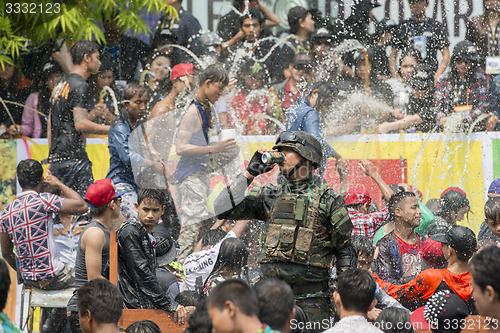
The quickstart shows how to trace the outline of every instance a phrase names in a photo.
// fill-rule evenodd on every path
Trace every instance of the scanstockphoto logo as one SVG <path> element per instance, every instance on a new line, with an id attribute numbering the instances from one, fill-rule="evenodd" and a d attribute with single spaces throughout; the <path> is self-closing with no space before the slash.
<path id="1" fill-rule="evenodd" d="M 62 15 L 69 11 L 78 4 L 78 0 L 2 0 L 0 3 L 0 14 L 7 17 L 12 23 L 17 23 L 25 21 L 32 23 L 32 26 L 35 26 L 47 23 L 58 19 Z"/>
<path id="2" fill-rule="evenodd" d="M 303 322 L 296 319 L 292 319 L 290 322 L 290 328 L 293 330 L 306 330 L 304 329 L 317 331 L 319 330 L 323 331 L 333 327 L 334 323 L 334 318 L 329 318 L 331 319 L 322 319 L 324 320 L 314 322 L 312 321 Z"/>

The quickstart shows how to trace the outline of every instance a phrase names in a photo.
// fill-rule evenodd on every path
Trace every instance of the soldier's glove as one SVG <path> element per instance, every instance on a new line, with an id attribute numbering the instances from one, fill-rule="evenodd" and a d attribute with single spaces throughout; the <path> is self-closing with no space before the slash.
<path id="1" fill-rule="evenodd" d="M 261 159 L 263 154 L 257 151 L 256 151 L 252 157 L 246 170 L 253 176 L 256 177 L 261 174 L 265 173 L 273 169 L 274 168 L 274 164 L 264 164 Z"/>

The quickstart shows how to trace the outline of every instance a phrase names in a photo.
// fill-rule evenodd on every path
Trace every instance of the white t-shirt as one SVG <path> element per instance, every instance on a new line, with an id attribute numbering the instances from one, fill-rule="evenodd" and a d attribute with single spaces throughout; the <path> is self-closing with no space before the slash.
<path id="1" fill-rule="evenodd" d="M 220 242 L 208 249 L 193 253 L 187 256 L 184 262 L 183 267 L 185 276 L 185 280 L 180 286 L 180 292 L 187 290 L 195 291 L 196 279 L 201 276 L 203 284 L 212 271 L 215 264 L 223 241 L 229 238 L 236 238 L 236 234 L 231 230 Z"/>

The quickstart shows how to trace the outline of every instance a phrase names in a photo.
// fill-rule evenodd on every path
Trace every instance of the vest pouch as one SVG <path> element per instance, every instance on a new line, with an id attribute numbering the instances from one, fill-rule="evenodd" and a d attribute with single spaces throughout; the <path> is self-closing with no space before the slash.
<path id="1" fill-rule="evenodd" d="M 284 256 L 291 259 L 291 255 L 294 247 L 294 235 L 296 227 L 294 226 L 283 226 L 282 224 L 281 229 L 281 238 L 280 243 L 278 249 L 282 254 Z"/>
<path id="2" fill-rule="evenodd" d="M 276 225 L 270 225 L 266 234 L 265 244 L 264 245 L 267 250 L 271 249 L 275 249 L 278 245 L 280 238 L 281 234 L 281 230 L 280 226 Z"/>
<path id="3" fill-rule="evenodd" d="M 295 244 L 295 248 L 294 257 L 297 261 L 302 262 L 307 262 L 310 256 L 312 239 L 314 235 L 314 230 L 302 227 L 299 227 Z"/>

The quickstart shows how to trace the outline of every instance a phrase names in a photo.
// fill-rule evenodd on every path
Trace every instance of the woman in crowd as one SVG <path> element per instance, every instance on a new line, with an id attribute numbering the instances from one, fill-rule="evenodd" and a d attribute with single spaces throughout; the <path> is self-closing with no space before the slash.
<path id="1" fill-rule="evenodd" d="M 247 265 L 249 252 L 244 242 L 237 238 L 228 238 L 222 242 L 219 254 L 218 256 L 212 272 L 206 280 L 203 293 L 208 296 L 211 290 L 219 283 L 231 278 L 242 278 L 242 274 L 243 268 Z"/>
<path id="2" fill-rule="evenodd" d="M 34 138 L 43 138 L 47 137 L 47 121 L 50 109 L 50 97 L 53 89 L 64 74 L 62 69 L 58 63 L 54 61 L 49 61 L 44 66 L 38 81 L 35 82 L 33 86 L 34 90 L 28 97 L 26 100 L 22 116 L 22 135 Z"/>
<path id="3" fill-rule="evenodd" d="M 171 70 L 171 61 L 170 57 L 163 53 L 154 53 L 152 56 L 147 66 L 148 71 L 144 78 L 144 84 L 147 90 L 149 98 L 149 103 L 147 115 L 145 117 L 146 120 L 150 111 L 159 101 L 163 100 L 170 90 L 170 85 L 169 74 Z"/>
<path id="4" fill-rule="evenodd" d="M 459 119 L 460 127 L 468 128 L 482 115 L 488 113 L 488 90 L 486 76 L 478 70 L 480 59 L 475 46 L 471 41 L 463 41 L 456 44 L 454 48 L 450 63 L 450 71 L 442 75 L 438 80 L 434 91 L 433 104 L 432 108 L 437 120 L 442 124 L 453 118 L 452 114 L 459 115 Z M 473 129 L 480 130 L 485 130 L 485 118 Z"/>
<path id="5" fill-rule="evenodd" d="M 114 101 L 109 91 L 104 89 L 107 87 L 112 90 L 115 95 L 117 90 L 115 86 L 112 61 L 107 57 L 103 56 L 100 58 L 101 64 L 98 74 L 92 75 L 89 79 L 89 109 L 91 110 L 89 113 L 89 118 L 95 122 L 100 124 L 109 125 L 116 117 L 115 110 L 117 110 L 117 105 L 115 104 L 116 98 Z"/>

